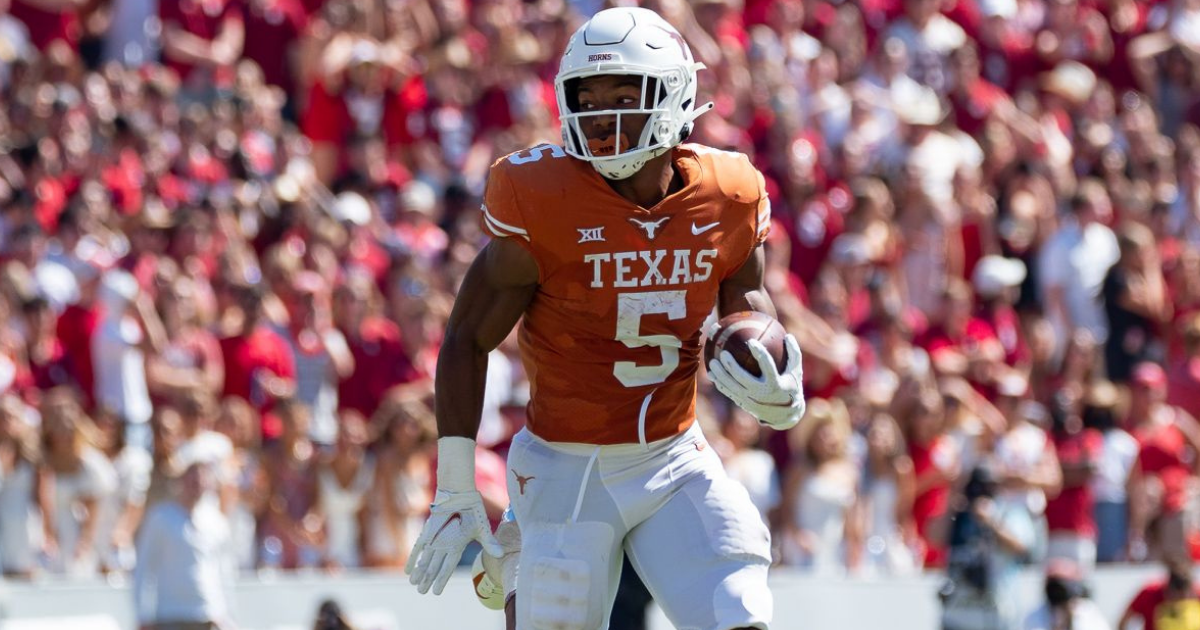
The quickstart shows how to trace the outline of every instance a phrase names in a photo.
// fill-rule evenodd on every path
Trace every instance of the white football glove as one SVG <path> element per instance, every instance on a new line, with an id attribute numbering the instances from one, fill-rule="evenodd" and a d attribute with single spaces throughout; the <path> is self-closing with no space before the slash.
<path id="1" fill-rule="evenodd" d="M 438 487 L 429 515 L 407 561 L 406 570 L 410 575 L 410 583 L 417 586 L 419 593 L 426 594 L 432 585 L 434 595 L 440 595 L 458 563 L 466 546 L 473 540 L 478 540 L 486 552 L 501 557 L 505 551 L 492 535 L 481 497 L 475 486 L 474 473 L 475 440 L 459 437 L 443 437 L 438 440 Z"/>
<path id="2" fill-rule="evenodd" d="M 762 372 L 762 376 L 755 376 L 740 365 L 728 351 L 723 351 L 709 363 L 709 377 L 719 391 L 762 423 L 777 430 L 786 430 L 796 425 L 803 415 L 806 407 L 802 385 L 803 377 L 801 349 L 793 334 L 785 337 L 787 364 L 784 371 L 780 373 L 765 347 L 757 340 L 748 341 L 748 345 Z"/>
<path id="3" fill-rule="evenodd" d="M 517 570 L 521 547 L 521 536 L 518 524 L 513 520 L 507 520 L 500 523 L 495 532 L 496 539 L 505 548 L 503 557 L 495 557 L 485 552 L 477 555 L 472 567 L 472 579 L 477 597 L 484 606 L 493 610 L 503 610 L 509 596 L 516 590 Z"/>

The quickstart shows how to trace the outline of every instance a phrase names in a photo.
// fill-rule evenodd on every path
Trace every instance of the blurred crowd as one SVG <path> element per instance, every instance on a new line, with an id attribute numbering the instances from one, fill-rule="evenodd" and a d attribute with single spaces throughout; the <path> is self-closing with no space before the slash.
<path id="1" fill-rule="evenodd" d="M 606 5 L 586 0 L 0 0 L 0 564 L 9 576 L 120 574 L 134 567 L 140 516 L 169 495 L 173 478 L 194 461 L 212 462 L 217 482 L 204 501 L 229 519 L 232 555 L 243 570 L 402 566 L 432 496 L 432 373 L 456 287 L 485 238 L 475 221 L 488 167 L 498 155 L 559 137 L 552 79 L 567 38 L 582 19 Z M 897 575 L 946 566 L 951 577 L 981 569 L 1002 584 L 1019 565 L 1062 558 L 1087 571 L 1098 562 L 1187 559 L 1200 553 L 1200 104 L 1200 0 L 644 0 L 678 27 L 704 64 L 699 95 L 717 106 L 700 119 L 692 141 L 747 153 L 766 176 L 775 223 L 767 248 L 767 285 L 783 321 L 804 347 L 808 418 L 789 433 L 768 433 L 702 382 L 699 421 L 774 530 L 779 563 L 822 574 Z M 503 456 L 530 394 L 512 338 L 491 355 L 477 470 L 487 509 L 497 519 L 507 504 Z M 971 585 L 960 576 L 947 601 Z"/>

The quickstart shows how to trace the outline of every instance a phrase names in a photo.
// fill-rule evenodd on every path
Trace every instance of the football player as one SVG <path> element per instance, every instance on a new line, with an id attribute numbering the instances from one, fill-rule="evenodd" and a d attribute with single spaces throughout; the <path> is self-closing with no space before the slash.
<path id="1" fill-rule="evenodd" d="M 441 348 L 436 375 L 436 403 L 439 431 L 436 498 L 406 568 L 419 592 L 441 594 L 467 543 L 475 539 L 494 558 L 514 555 L 492 536 L 474 480 L 474 459 L 488 355 L 520 321 L 519 341 L 531 388 L 527 427 L 514 437 L 508 459 L 511 509 L 519 526 L 519 576 L 491 574 L 515 600 L 508 613 L 518 628 L 605 629 L 625 554 L 676 627 L 710 630 L 767 629 L 773 611 L 767 576 L 771 557 L 769 533 L 742 486 L 728 477 L 694 419 L 703 323 L 715 307 L 721 315 L 750 309 L 775 315 L 763 285 L 763 243 L 770 226 L 770 207 L 761 176 L 744 155 L 684 143 L 696 118 L 713 105 L 696 106 L 698 64 L 678 31 L 654 12 L 639 8 L 615 8 L 599 12 L 571 37 L 555 81 L 564 145 L 542 145 L 501 158 L 491 168 L 480 221 L 493 238 L 475 260 L 462 283 Z M 720 391 L 772 429 L 793 427 L 804 413 L 800 348 L 789 334 L 786 370 L 779 371 L 760 343 L 752 348 L 763 376 L 754 376 L 726 353 L 711 362 L 708 374 Z"/>

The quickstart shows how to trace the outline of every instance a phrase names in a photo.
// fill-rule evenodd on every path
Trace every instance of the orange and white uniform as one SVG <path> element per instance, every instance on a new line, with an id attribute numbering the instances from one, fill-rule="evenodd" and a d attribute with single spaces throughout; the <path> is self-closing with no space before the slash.
<path id="1" fill-rule="evenodd" d="M 492 168 L 480 220 L 487 234 L 523 245 L 533 256 L 539 268 L 539 287 L 523 319 L 518 336 L 531 387 L 527 428 L 515 436 L 508 455 L 510 507 L 522 531 L 516 610 L 518 630 L 548 627 L 596 630 L 606 628 L 625 553 L 675 627 L 716 630 L 738 627 L 768 628 L 773 608 L 766 575 L 771 561 L 769 533 L 743 487 L 729 478 L 694 420 L 702 325 L 717 303 L 721 282 L 739 269 L 768 234 L 771 213 L 761 177 L 745 156 L 685 144 L 671 150 L 685 185 L 651 209 L 641 209 L 617 194 L 589 163 L 566 156 L 560 147 L 546 144 L 502 158 Z"/>
<path id="2" fill-rule="evenodd" d="M 508 238 L 529 249 L 539 267 L 540 287 L 522 322 L 519 339 L 531 387 L 528 428 L 548 441 L 596 444 L 644 443 L 670 437 L 687 429 L 694 420 L 696 377 L 700 362 L 702 324 L 716 305 L 720 283 L 743 265 L 770 229 L 770 208 L 761 176 L 744 155 L 684 144 L 674 150 L 674 160 L 683 177 L 684 187 L 650 209 L 643 209 L 622 198 L 588 163 L 566 157 L 557 146 L 544 145 L 500 159 L 492 168 L 480 221 L 488 235 Z"/>

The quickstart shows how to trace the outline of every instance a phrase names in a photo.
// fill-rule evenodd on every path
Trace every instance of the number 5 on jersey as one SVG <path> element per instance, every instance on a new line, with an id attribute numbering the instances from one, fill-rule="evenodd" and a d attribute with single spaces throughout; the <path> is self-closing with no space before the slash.
<path id="1" fill-rule="evenodd" d="M 682 340 L 670 334 L 648 335 L 641 334 L 641 319 L 643 315 L 665 314 L 669 320 L 683 319 L 686 315 L 686 290 L 674 290 L 618 294 L 618 309 L 616 339 L 630 348 L 653 346 L 659 347 L 663 361 L 658 365 L 640 365 L 627 361 L 617 361 L 614 366 L 614 375 L 625 387 L 635 387 L 663 383 L 679 364 L 679 350 L 682 346 Z"/>
<path id="2" fill-rule="evenodd" d="M 548 151 L 551 158 L 559 158 L 567 156 L 562 146 L 546 144 L 530 148 L 524 152 L 514 153 L 508 158 L 509 162 L 515 165 L 520 165 L 528 163 L 536 162 L 542 159 Z"/>

